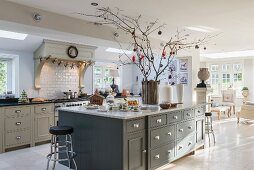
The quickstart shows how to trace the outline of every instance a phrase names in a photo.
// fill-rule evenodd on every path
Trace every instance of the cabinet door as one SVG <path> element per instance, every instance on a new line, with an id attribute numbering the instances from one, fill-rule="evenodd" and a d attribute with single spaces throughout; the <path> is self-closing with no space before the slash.
<path id="1" fill-rule="evenodd" d="M 128 136 L 128 170 L 145 170 L 146 168 L 147 161 L 146 148 L 146 143 L 145 132 L 141 132 L 143 133 L 133 134 Z"/>
<path id="2" fill-rule="evenodd" d="M 39 115 L 35 117 L 35 129 L 34 127 L 35 131 L 35 141 L 38 142 L 42 141 L 49 140 L 51 136 L 49 133 L 49 128 L 54 125 L 54 116 L 51 114 L 46 114 L 42 115 Z"/>
<path id="3" fill-rule="evenodd" d="M 205 133 L 204 124 L 204 122 L 205 124 L 204 119 L 198 119 L 200 120 L 196 120 L 196 143 L 198 144 L 202 144 L 204 140 Z"/>

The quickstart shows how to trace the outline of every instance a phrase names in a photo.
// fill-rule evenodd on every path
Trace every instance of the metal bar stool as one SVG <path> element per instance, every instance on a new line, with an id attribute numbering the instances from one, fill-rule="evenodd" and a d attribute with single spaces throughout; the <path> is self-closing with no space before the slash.
<path id="1" fill-rule="evenodd" d="M 208 134 L 209 142 L 209 147 L 210 145 L 210 134 L 214 135 L 213 136 L 214 142 L 215 145 L 215 137 L 212 124 L 212 113 L 210 112 L 206 112 L 205 115 L 205 134 Z"/>
<path id="2" fill-rule="evenodd" d="M 76 157 L 76 153 L 73 151 L 72 140 L 71 134 L 73 133 L 73 128 L 69 126 L 54 126 L 49 128 L 49 133 L 52 134 L 51 139 L 51 145 L 50 143 L 51 150 L 49 154 L 47 156 L 48 161 L 47 164 L 47 170 L 49 170 L 49 167 L 50 161 L 53 161 L 53 170 L 55 169 L 56 162 L 68 162 L 68 166 L 70 170 L 72 166 L 72 161 L 73 163 L 74 169 L 77 170 L 77 166 L 75 161 L 74 158 Z"/>

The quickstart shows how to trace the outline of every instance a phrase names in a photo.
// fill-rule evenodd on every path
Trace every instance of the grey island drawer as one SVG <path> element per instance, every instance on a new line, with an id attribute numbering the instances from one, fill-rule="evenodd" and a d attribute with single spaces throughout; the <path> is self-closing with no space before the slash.
<path id="1" fill-rule="evenodd" d="M 183 118 L 183 111 L 176 111 L 168 113 L 167 118 L 168 118 L 168 122 L 171 123 L 173 123 L 181 121 Z"/>
<path id="2" fill-rule="evenodd" d="M 184 119 L 187 119 L 194 118 L 194 111 L 195 113 L 194 109 L 188 109 L 184 110 L 184 114 L 183 112 L 184 116 Z"/>
<path id="3" fill-rule="evenodd" d="M 176 155 L 177 157 L 181 157 L 181 156 L 185 155 L 191 151 L 195 148 L 195 138 L 194 134 L 190 136 L 182 139 L 180 140 L 178 140 L 176 150 Z"/>
<path id="4" fill-rule="evenodd" d="M 201 107 L 197 107 L 195 110 L 195 114 L 196 116 L 200 116 L 204 115 L 205 109 L 205 107 L 203 106 L 199 106 Z"/>
<path id="5" fill-rule="evenodd" d="M 175 125 L 171 125 L 173 126 L 168 126 L 166 127 L 153 130 L 151 130 L 150 140 L 151 148 L 154 148 L 170 142 L 171 141 L 175 139 Z"/>
<path id="6" fill-rule="evenodd" d="M 195 121 L 193 120 L 191 121 L 185 122 L 177 124 L 177 139 L 182 138 L 187 136 L 193 132 L 195 131 Z"/>
<path id="7" fill-rule="evenodd" d="M 153 127 L 157 127 L 162 126 L 167 124 L 167 114 L 160 114 L 162 115 L 153 116 L 149 117 L 150 127 L 152 128 Z"/>
<path id="8" fill-rule="evenodd" d="M 143 118 L 140 119 L 128 120 L 126 126 L 127 132 L 132 132 L 139 131 L 145 129 L 145 119 Z"/>
<path id="9" fill-rule="evenodd" d="M 174 147 L 175 147 L 174 143 L 171 143 L 171 144 L 161 147 L 157 149 L 151 150 L 150 161 L 150 168 L 154 168 L 164 164 L 168 162 L 172 159 L 174 158 L 175 154 Z"/>

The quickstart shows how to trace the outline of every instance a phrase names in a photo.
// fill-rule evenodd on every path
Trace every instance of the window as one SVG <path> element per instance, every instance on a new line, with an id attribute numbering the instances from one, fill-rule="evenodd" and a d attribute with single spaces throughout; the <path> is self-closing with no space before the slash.
<path id="1" fill-rule="evenodd" d="M 4 61 L 0 61 L 0 94 L 6 93 L 7 89 L 7 62 Z"/>
<path id="2" fill-rule="evenodd" d="M 211 88 L 213 88 L 213 95 L 219 95 L 221 94 L 221 90 L 223 90 L 227 89 L 231 87 L 236 90 L 237 96 L 240 97 L 241 95 L 241 90 L 243 86 L 243 64 L 239 62 L 240 63 L 231 63 L 230 62 L 226 63 L 210 64 L 211 75 L 209 81 L 211 85 Z"/>
<path id="3" fill-rule="evenodd" d="M 110 76 L 109 73 L 111 69 L 112 69 L 114 68 L 109 66 L 97 65 L 99 66 L 94 66 L 94 90 L 97 89 L 101 90 L 105 90 L 106 88 L 110 88 L 110 84 L 111 85 L 113 81 L 113 77 Z"/>

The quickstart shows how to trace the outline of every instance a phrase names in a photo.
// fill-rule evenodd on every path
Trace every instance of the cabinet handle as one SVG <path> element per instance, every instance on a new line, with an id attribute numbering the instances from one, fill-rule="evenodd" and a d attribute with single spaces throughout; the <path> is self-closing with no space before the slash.
<path id="1" fill-rule="evenodd" d="M 179 129 L 179 132 L 183 132 L 183 129 Z"/>
<path id="2" fill-rule="evenodd" d="M 21 122 L 16 122 L 16 125 L 21 125 Z"/>
<path id="3" fill-rule="evenodd" d="M 187 116 L 191 116 L 191 114 L 189 113 L 187 113 Z"/>
<path id="4" fill-rule="evenodd" d="M 200 113 L 200 110 L 198 110 L 198 113 Z"/>
<path id="5" fill-rule="evenodd" d="M 137 123 L 138 124 L 133 124 L 134 129 L 135 128 L 139 128 L 139 124 Z"/>
<path id="6" fill-rule="evenodd" d="M 146 153 L 148 151 L 144 150 L 143 149 L 143 153 Z"/>
<path id="7" fill-rule="evenodd" d="M 15 113 L 21 113 L 21 110 L 15 110 Z"/>
<path id="8" fill-rule="evenodd" d="M 160 136 L 155 136 L 154 138 L 157 140 L 161 139 L 160 138 Z"/>
<path id="9" fill-rule="evenodd" d="M 169 155 L 171 152 L 171 150 L 168 150 Z"/>
<path id="10" fill-rule="evenodd" d="M 19 140 L 21 139 L 21 136 L 17 136 L 16 139 Z"/>
<path id="11" fill-rule="evenodd" d="M 170 132 L 168 132 L 168 135 L 171 136 L 173 134 Z"/>
<path id="12" fill-rule="evenodd" d="M 156 154 L 154 158 L 156 159 L 159 159 L 160 157 L 160 155 L 158 154 L 157 155 Z"/>
<path id="13" fill-rule="evenodd" d="M 163 121 L 161 119 L 157 119 L 156 122 L 157 123 L 161 123 Z"/>
<path id="14" fill-rule="evenodd" d="M 193 143 L 191 142 L 189 142 L 188 145 L 189 146 Z"/>
<path id="15" fill-rule="evenodd" d="M 46 111 L 46 108 L 43 108 L 40 110 L 45 111 Z"/>
<path id="16" fill-rule="evenodd" d="M 181 146 L 179 146 L 178 150 L 180 150 L 184 147 Z"/>
<path id="17" fill-rule="evenodd" d="M 188 126 L 188 129 L 192 129 L 192 126 Z"/>
<path id="18" fill-rule="evenodd" d="M 173 116 L 173 119 L 178 119 L 178 117 L 177 116 Z"/>

